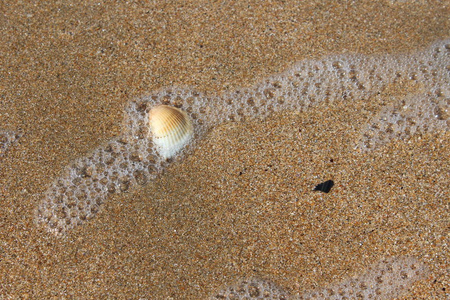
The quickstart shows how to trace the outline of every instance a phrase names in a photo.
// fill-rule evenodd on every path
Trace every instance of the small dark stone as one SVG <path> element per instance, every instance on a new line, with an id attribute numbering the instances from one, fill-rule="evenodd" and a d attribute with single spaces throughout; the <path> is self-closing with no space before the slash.
<path id="1" fill-rule="evenodd" d="M 331 180 L 327 180 L 329 181 L 326 181 L 317 185 L 314 189 L 314 191 L 320 191 L 326 193 L 328 193 L 334 185 L 334 182 Z"/>

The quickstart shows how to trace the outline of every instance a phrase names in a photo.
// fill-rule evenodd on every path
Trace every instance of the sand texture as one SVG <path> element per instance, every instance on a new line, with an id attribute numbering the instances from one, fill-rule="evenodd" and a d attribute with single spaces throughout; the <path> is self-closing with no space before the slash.
<path id="1" fill-rule="evenodd" d="M 450 74 L 450 1 L 377 1 L 112 1 L 9 1 L 0 3 L 0 299 L 238 299 L 237 295 L 271 295 L 283 299 L 342 299 L 345 292 L 358 299 L 378 290 L 379 299 L 447 299 L 450 294 L 450 195 Z M 83 170 L 80 179 L 61 184 L 53 195 L 47 193 L 59 178 L 71 178 L 65 170 L 75 170 L 74 163 L 115 142 L 119 150 L 101 151 L 121 155 L 131 142 L 122 139 L 141 135 L 141 124 L 132 118 L 144 118 L 150 105 L 166 102 L 181 106 L 195 117 L 196 139 L 182 154 L 169 161 L 157 160 L 158 171 L 142 180 L 135 178 L 121 190 L 101 192 L 101 203 L 89 203 L 90 215 L 77 225 L 51 227 L 54 217 L 62 223 L 77 207 L 57 213 L 57 196 L 91 179 Z M 328 180 L 335 182 L 329 193 L 313 190 L 317 185 Z M 341 76 L 350 78 L 332 89 Z M 43 216 L 39 209 L 46 208 L 51 216 Z M 204 99 L 206 106 L 199 105 L 195 99 Z M 132 105 L 145 109 L 130 112 Z M 115 161 L 114 167 L 128 169 Z"/>

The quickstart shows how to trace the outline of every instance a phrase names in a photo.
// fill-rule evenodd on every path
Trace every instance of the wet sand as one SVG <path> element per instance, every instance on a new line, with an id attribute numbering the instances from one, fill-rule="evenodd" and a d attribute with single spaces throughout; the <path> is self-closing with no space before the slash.
<path id="1" fill-rule="evenodd" d="M 415 52 L 449 35 L 449 2 L 405 1 L 401 3 L 364 1 L 354 6 L 322 2 L 278 2 L 227 4 L 190 2 L 159 4 L 110 4 L 87 1 L 80 4 L 2 4 L 1 35 L 0 129 L 19 130 L 24 133 L 0 161 L 0 298 L 25 299 L 203 299 L 214 291 L 243 277 L 255 276 L 270 279 L 293 293 L 325 286 L 359 273 L 368 266 L 384 257 L 413 255 L 429 266 L 430 274 L 413 287 L 404 299 L 445 299 L 450 290 L 449 275 L 449 133 L 419 134 L 406 141 L 396 141 L 376 151 L 363 153 L 354 150 L 361 129 L 390 98 L 410 92 L 415 87 L 391 86 L 376 97 L 317 106 L 301 112 L 283 112 L 262 120 L 225 124 L 213 129 L 188 156 L 170 166 L 156 181 L 109 198 L 98 215 L 63 238 L 54 237 L 35 225 L 34 214 L 43 192 L 69 162 L 119 134 L 125 105 L 128 101 L 164 86 L 192 86 L 201 91 L 227 92 L 241 86 L 248 86 L 301 60 L 339 53 L 357 53 L 366 54 Z M 336 183 L 330 193 L 312 192 L 313 186 L 330 179 Z"/>

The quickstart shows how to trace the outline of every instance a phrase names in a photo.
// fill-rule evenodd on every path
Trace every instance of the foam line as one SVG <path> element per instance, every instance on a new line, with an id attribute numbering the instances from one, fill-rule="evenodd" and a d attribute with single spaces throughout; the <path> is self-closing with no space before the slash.
<path id="1" fill-rule="evenodd" d="M 433 94 L 418 93 L 420 94 L 409 94 L 404 97 L 385 107 L 382 110 L 363 130 L 359 141 L 356 147 L 364 151 L 376 149 L 388 143 L 394 139 L 406 140 L 413 135 L 417 133 L 431 133 L 441 131 L 448 131 L 450 123 L 449 115 L 450 97 L 446 98 Z"/>
<path id="2" fill-rule="evenodd" d="M 369 267 L 364 273 L 356 275 L 354 277 L 347 280 L 312 292 L 296 295 L 293 299 L 303 300 L 322 299 L 338 300 L 351 299 L 377 299 L 384 300 L 393 299 L 400 296 L 409 290 L 415 282 L 423 278 L 427 273 L 427 267 L 414 257 L 392 257 L 391 258 L 382 260 Z"/>
<path id="3" fill-rule="evenodd" d="M 392 257 L 380 261 L 372 265 L 366 270 L 345 281 L 312 291 L 306 292 L 301 291 L 292 296 L 287 291 L 270 281 L 264 280 L 258 278 L 244 279 L 233 285 L 228 285 L 219 291 L 212 294 L 209 299 L 214 300 L 220 299 L 225 300 L 235 300 L 272 299 L 285 300 L 289 299 L 294 300 L 317 300 L 322 299 L 333 300 L 356 299 L 373 299 L 384 300 L 393 299 L 402 295 L 408 291 L 416 281 L 424 278 L 428 271 L 425 265 L 415 258 L 411 257 Z"/>
<path id="4" fill-rule="evenodd" d="M 284 110 L 304 110 L 319 103 L 329 103 L 337 101 L 366 100 L 398 80 L 404 80 L 419 83 L 423 92 L 419 95 L 407 97 L 405 100 L 410 110 L 403 119 L 410 124 L 416 124 L 413 131 L 411 125 L 403 125 L 394 114 L 394 110 L 389 108 L 381 114 L 381 121 L 374 120 L 372 125 L 362 129 L 362 136 L 356 145 L 364 150 L 371 150 L 395 137 L 407 138 L 416 132 L 439 129 L 448 131 L 450 98 L 449 86 L 450 80 L 450 39 L 435 43 L 425 51 L 406 55 L 378 55 L 374 56 L 352 55 L 339 55 L 329 56 L 319 60 L 308 60 L 297 63 L 283 73 L 268 77 L 251 88 L 241 89 L 222 95 L 207 95 L 189 88 L 170 87 L 156 91 L 148 96 L 131 101 L 126 109 L 123 124 L 123 132 L 120 138 L 111 141 L 67 167 L 63 174 L 51 184 L 36 212 L 36 220 L 51 232 L 58 234 L 65 233 L 95 216 L 110 193 L 117 193 L 128 189 L 131 185 L 144 184 L 155 177 L 165 166 L 164 160 L 158 155 L 152 142 L 148 137 L 148 111 L 157 104 L 173 105 L 182 109 L 192 118 L 194 126 L 194 137 L 188 148 L 192 148 L 211 128 L 225 122 L 266 117 L 272 113 Z M 385 132 L 389 126 L 384 124 L 386 117 L 396 123 L 395 135 Z M 374 130 L 378 126 L 381 130 Z"/>

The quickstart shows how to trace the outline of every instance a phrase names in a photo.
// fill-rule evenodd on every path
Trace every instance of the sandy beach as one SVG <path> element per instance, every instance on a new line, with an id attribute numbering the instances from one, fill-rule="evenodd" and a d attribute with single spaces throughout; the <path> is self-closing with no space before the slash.
<path id="1" fill-rule="evenodd" d="M 227 122 L 213 128 L 184 156 L 170 164 L 155 180 L 108 197 L 95 217 L 62 236 L 55 236 L 35 222 L 36 209 L 49 185 L 62 174 L 64 167 L 121 134 L 125 108 L 129 102 L 168 86 L 191 87 L 208 95 L 222 95 L 240 88 L 249 88 L 301 61 L 319 59 L 332 55 L 356 54 L 371 57 L 379 55 L 406 55 L 426 50 L 432 43 L 450 38 L 450 1 L 241 1 L 237 2 L 183 1 L 152 2 L 66 1 L 49 4 L 34 2 L 1 4 L 0 30 L 0 131 L 21 133 L 0 154 L 0 299 L 206 299 L 217 291 L 244 278 L 255 277 L 274 282 L 292 295 L 330 286 L 362 273 L 372 264 L 389 257 L 414 257 L 428 269 L 413 285 L 406 287 L 401 299 L 446 299 L 450 292 L 449 219 L 450 153 L 449 112 L 440 113 L 440 120 L 447 122 L 447 130 L 418 132 L 405 139 L 393 139 L 371 151 L 358 150 L 361 133 L 382 111 L 404 97 L 428 92 L 421 83 L 399 80 L 363 99 L 350 96 L 346 99 L 319 103 L 305 109 L 283 111 L 238 122 Z M 332 179 L 335 184 L 329 193 L 313 191 L 315 185 Z M 450 95 L 441 90 L 435 97 L 449 104 Z"/>

